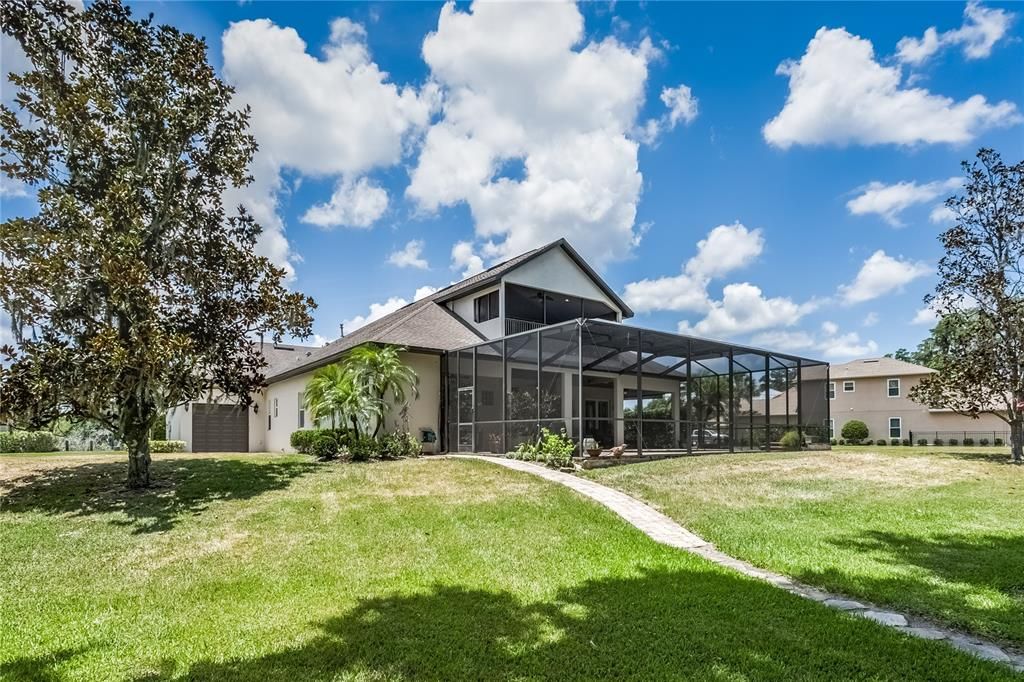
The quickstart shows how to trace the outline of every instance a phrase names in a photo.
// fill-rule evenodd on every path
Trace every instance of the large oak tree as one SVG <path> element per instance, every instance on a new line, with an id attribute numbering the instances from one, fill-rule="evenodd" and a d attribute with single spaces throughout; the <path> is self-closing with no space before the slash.
<path id="1" fill-rule="evenodd" d="M 939 262 L 939 281 L 934 294 L 925 298 L 941 318 L 940 334 L 933 335 L 932 361 L 939 371 L 923 379 L 910 393 L 912 398 L 928 405 L 943 407 L 974 417 L 982 413 L 992 413 L 1010 425 L 1013 460 L 1018 463 L 1024 462 L 1024 162 L 1007 166 L 992 149 L 980 149 L 975 162 L 963 164 L 966 180 L 963 194 L 950 198 L 946 203 L 957 223 L 939 236 L 946 252 Z"/>
<path id="2" fill-rule="evenodd" d="M 232 106 L 232 92 L 209 64 L 204 40 L 146 19 L 137 20 L 118 1 L 98 0 L 81 12 L 61 0 L 4 0 L 0 14 L 3 31 L 19 42 L 33 68 L 9 78 L 17 90 L 14 106 L 0 108 L 0 169 L 10 177 L 36 188 L 38 214 L 7 219 L 0 227 L 0 301 L 11 316 L 18 343 L 5 347 L 6 365 L 0 369 L 0 418 L 26 428 L 41 428 L 62 417 L 96 421 L 121 436 L 129 451 L 128 483 L 132 486 L 149 485 L 149 430 L 166 408 L 192 400 L 216 388 L 246 408 L 263 384 L 265 362 L 253 338 L 309 335 L 313 300 L 284 288 L 285 271 L 255 253 L 261 227 L 242 209 L 227 211 L 221 199 L 227 188 L 245 185 L 256 142 L 247 132 L 249 112 Z"/>

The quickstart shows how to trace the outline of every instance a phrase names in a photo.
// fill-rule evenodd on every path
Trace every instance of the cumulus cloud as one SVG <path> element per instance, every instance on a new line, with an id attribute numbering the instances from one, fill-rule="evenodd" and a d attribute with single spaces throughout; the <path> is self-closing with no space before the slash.
<path id="1" fill-rule="evenodd" d="M 424 246 L 424 240 L 411 240 L 401 249 L 393 251 L 388 257 L 388 262 L 399 267 L 409 267 L 421 269 L 427 269 L 429 266 L 428 262 L 422 257 L 422 253 Z"/>
<path id="2" fill-rule="evenodd" d="M 898 42 L 896 56 L 899 61 L 914 66 L 920 66 L 945 47 L 960 47 L 967 59 L 988 58 L 995 44 L 1007 34 L 1014 15 L 1001 9 L 983 7 L 977 1 L 970 1 L 964 9 L 964 21 L 961 27 L 957 29 L 939 33 L 935 27 L 929 27 L 921 38 L 905 37 Z"/>
<path id="3" fill-rule="evenodd" d="M 921 88 L 904 87 L 900 66 L 884 66 L 875 60 L 872 42 L 841 29 L 822 28 L 817 31 L 800 60 L 783 62 L 776 72 L 789 78 L 789 94 L 783 109 L 763 127 L 764 140 L 784 150 L 795 144 L 808 145 L 963 143 L 971 141 L 983 130 L 1017 123 L 1022 120 L 1015 105 L 1007 101 L 991 104 L 982 96 L 977 94 L 959 102 Z"/>
<path id="4" fill-rule="evenodd" d="M 715 337 L 733 336 L 770 328 L 792 326 L 819 306 L 816 302 L 797 303 L 787 297 L 765 297 L 761 289 L 750 283 L 727 284 L 723 289 L 722 300 L 710 302 L 710 307 L 705 317 L 692 326 L 687 320 L 679 323 L 679 332 Z"/>
<path id="5" fill-rule="evenodd" d="M 685 263 L 682 274 L 627 283 L 623 299 L 638 312 L 646 312 L 656 310 L 669 310 L 702 312 L 708 310 L 711 304 L 707 294 L 707 285 L 712 279 L 749 265 L 763 252 L 764 240 L 761 229 L 751 230 L 737 222 L 731 225 L 720 225 L 712 229 L 705 238 L 697 242 L 697 253 Z"/>
<path id="6" fill-rule="evenodd" d="M 432 211 L 465 202 L 472 213 L 484 256 L 504 259 L 564 235 L 597 267 L 629 253 L 641 234 L 633 223 L 642 182 L 637 160 L 638 142 L 630 136 L 643 101 L 649 61 L 658 53 L 648 40 L 629 46 L 611 37 L 598 41 L 586 41 L 583 16 L 573 3 L 474 3 L 464 12 L 450 2 L 443 7 L 436 30 L 424 40 L 422 54 L 443 95 L 442 116 L 429 129 L 406 192 L 422 211 Z M 500 173 L 510 161 L 523 169 L 518 177 L 509 177 Z"/>
<path id="7" fill-rule="evenodd" d="M 851 214 L 856 215 L 876 214 L 892 227 L 902 227 L 903 223 L 900 219 L 900 214 L 909 207 L 923 203 L 928 203 L 961 187 L 963 182 L 962 177 L 952 177 L 946 180 L 936 181 L 921 184 L 911 181 L 906 181 L 888 185 L 874 180 L 863 188 L 862 193 L 847 202 L 846 206 Z"/>
<path id="8" fill-rule="evenodd" d="M 430 285 L 425 285 L 416 289 L 414 293 L 413 300 L 417 301 L 427 297 L 438 291 L 438 287 L 428 286 Z"/>
<path id="9" fill-rule="evenodd" d="M 895 291 L 900 291 L 907 283 L 932 273 L 932 268 L 927 264 L 889 256 L 882 250 L 878 250 L 865 260 L 853 282 L 839 287 L 840 298 L 846 304 L 853 304 L 871 300 Z"/>
<path id="10" fill-rule="evenodd" d="M 954 222 L 956 219 L 956 215 L 953 210 L 948 207 L 944 204 L 935 205 L 929 214 L 929 222 L 936 224 L 946 224 Z"/>
<path id="11" fill-rule="evenodd" d="M 824 322 L 819 333 L 803 331 L 777 330 L 762 332 L 753 337 L 752 342 L 756 345 L 796 353 L 820 354 L 823 358 L 831 360 L 847 360 L 853 358 L 877 355 L 878 345 L 874 340 L 863 339 L 855 332 L 840 333 L 839 326 L 831 322 Z"/>
<path id="12" fill-rule="evenodd" d="M 369 312 L 365 315 L 358 315 L 350 319 L 343 320 L 343 324 L 346 334 L 377 320 L 409 304 L 409 301 L 401 297 L 391 297 L 382 303 L 371 303 L 369 307 Z"/>
<path id="13" fill-rule="evenodd" d="M 405 143 L 411 134 L 425 126 L 436 103 L 436 92 L 431 86 L 419 91 L 411 87 L 399 87 L 371 60 L 364 27 L 345 18 L 334 19 L 322 58 L 309 53 L 305 42 L 293 28 L 279 26 L 267 19 L 233 22 L 222 36 L 225 79 L 236 88 L 236 103 L 252 106 L 251 131 L 261 146 L 253 165 L 254 184 L 229 193 L 228 201 L 245 205 L 265 227 L 261 249 L 278 263 L 287 265 L 293 255 L 284 234 L 285 227 L 278 213 L 278 195 L 285 189 L 280 173 L 287 168 L 308 176 L 338 178 L 338 189 L 328 203 L 312 207 L 303 218 L 323 226 L 348 225 L 365 228 L 380 216 L 387 207 L 386 193 L 362 177 L 370 170 L 396 164 L 402 157 Z"/>
<path id="14" fill-rule="evenodd" d="M 930 306 L 924 306 L 916 311 L 915 315 L 911 320 L 911 324 L 920 325 L 926 324 L 930 325 L 938 321 L 938 316 L 935 310 Z"/>
<path id="15" fill-rule="evenodd" d="M 484 271 L 484 266 L 483 259 L 475 253 L 472 242 L 468 241 L 462 241 L 457 243 L 453 246 L 451 254 L 452 262 L 452 267 L 456 269 L 462 269 L 462 279 L 466 278 Z"/>
<path id="16" fill-rule="evenodd" d="M 699 102 L 692 92 L 692 88 L 681 83 L 678 87 L 664 87 L 659 98 L 668 109 L 661 117 L 648 119 L 635 133 L 637 139 L 646 144 L 654 144 L 663 133 L 672 130 L 681 122 L 688 126 L 697 117 L 699 109 Z"/>
<path id="17" fill-rule="evenodd" d="M 383 215 L 388 206 L 388 195 L 384 189 L 364 177 L 354 182 L 348 178 L 341 179 L 328 202 L 314 205 L 308 209 L 302 217 L 302 221 L 327 229 L 337 227 L 369 228 Z"/>

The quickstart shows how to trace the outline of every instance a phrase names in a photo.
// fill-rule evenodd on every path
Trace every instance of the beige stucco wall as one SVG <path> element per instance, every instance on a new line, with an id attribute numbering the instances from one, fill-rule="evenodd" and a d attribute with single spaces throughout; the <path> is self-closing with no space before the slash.
<path id="1" fill-rule="evenodd" d="M 474 321 L 474 302 L 476 298 L 500 289 L 500 285 L 496 285 L 474 292 L 470 295 L 453 300 L 450 305 L 450 309 L 467 324 L 476 330 L 486 338 L 491 339 L 503 336 L 504 302 L 504 296 L 499 294 L 500 308 L 501 314 L 496 318 L 479 323 Z"/>
<path id="2" fill-rule="evenodd" d="M 830 414 L 834 421 L 835 435 L 839 439 L 844 423 L 855 419 L 863 421 L 868 427 L 870 440 L 889 439 L 889 417 L 898 417 L 902 419 L 902 438 L 910 438 L 910 432 L 955 431 L 993 431 L 1002 432 L 1008 429 L 1006 423 L 994 415 L 986 414 L 975 420 L 946 410 L 932 410 L 907 398 L 909 390 L 919 382 L 921 376 L 901 376 L 900 381 L 900 397 L 887 396 L 887 377 L 859 378 L 851 380 L 855 382 L 854 393 L 843 393 L 843 380 L 835 380 L 836 398 L 830 401 Z"/>

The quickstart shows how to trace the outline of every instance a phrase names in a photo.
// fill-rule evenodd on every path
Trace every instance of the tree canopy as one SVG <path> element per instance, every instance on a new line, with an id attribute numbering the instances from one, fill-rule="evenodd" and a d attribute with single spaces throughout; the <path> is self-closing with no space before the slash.
<path id="1" fill-rule="evenodd" d="M 116 0 L 97 0 L 81 11 L 60 0 L 5 0 L 0 7 L 3 31 L 20 44 L 33 68 L 9 76 L 17 91 L 12 108 L 0 107 L 0 170 L 37 190 L 38 214 L 11 218 L 0 224 L 0 303 L 10 313 L 18 343 L 2 349 L 9 366 L 0 369 L 0 418 L 28 428 L 41 428 L 61 417 L 92 420 L 118 433 L 129 449 L 129 485 L 143 486 L 149 483 L 148 433 L 164 410 L 217 389 L 245 409 L 264 382 L 265 361 L 254 338 L 309 335 L 313 300 L 285 288 L 286 271 L 258 253 L 261 228 L 244 209 L 228 210 L 221 199 L 226 189 L 250 183 L 248 169 L 257 145 L 247 131 L 250 111 L 232 106 L 233 90 L 215 75 L 204 40 L 148 19 L 137 20 Z"/>
<path id="2" fill-rule="evenodd" d="M 912 398 L 928 405 L 944 407 L 975 418 L 982 413 L 992 413 L 1009 424 L 1014 462 L 1024 462 L 1024 162 L 1008 166 L 992 149 L 980 149 L 975 162 L 963 164 L 966 180 L 963 194 L 949 198 L 946 203 L 957 223 L 939 236 L 946 253 L 939 261 L 939 282 L 934 293 L 924 299 L 942 319 L 932 336 L 934 349 L 933 362 L 939 371 L 925 378 L 909 392 Z"/>

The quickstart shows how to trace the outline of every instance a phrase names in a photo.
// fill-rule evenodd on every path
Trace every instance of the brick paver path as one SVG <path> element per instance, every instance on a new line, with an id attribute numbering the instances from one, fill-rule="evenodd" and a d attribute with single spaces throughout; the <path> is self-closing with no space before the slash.
<path id="1" fill-rule="evenodd" d="M 916 637 L 944 640 L 956 647 L 980 657 L 1009 664 L 1017 670 L 1024 673 L 1024 654 L 1003 648 L 992 642 L 949 629 L 929 621 L 884 609 L 862 601 L 856 601 L 802 584 L 783 575 L 762 569 L 717 550 L 713 545 L 648 505 L 624 493 L 576 475 L 548 468 L 534 463 L 491 456 L 469 455 L 447 455 L 454 458 L 477 459 L 534 475 L 565 486 L 601 504 L 621 517 L 657 542 L 688 551 L 714 563 L 770 583 L 793 594 L 819 602 L 829 607 L 873 620 Z"/>

